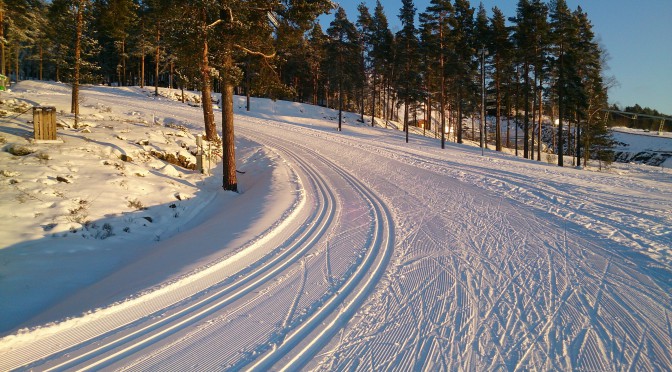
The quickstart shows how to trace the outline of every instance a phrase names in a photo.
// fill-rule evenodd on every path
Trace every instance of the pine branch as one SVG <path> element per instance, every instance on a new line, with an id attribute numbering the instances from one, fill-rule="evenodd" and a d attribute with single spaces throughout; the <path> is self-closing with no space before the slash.
<path id="1" fill-rule="evenodd" d="M 255 51 L 253 51 L 238 44 L 233 44 L 234 47 L 242 51 L 251 55 L 261 57 L 267 59 L 271 59 L 275 57 L 277 53 L 275 51 L 271 54 L 265 54 L 261 52 Z"/>

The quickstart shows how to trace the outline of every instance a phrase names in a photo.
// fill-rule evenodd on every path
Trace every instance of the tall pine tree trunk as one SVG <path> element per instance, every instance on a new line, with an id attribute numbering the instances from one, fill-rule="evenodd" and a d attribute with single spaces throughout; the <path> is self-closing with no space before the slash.
<path id="1" fill-rule="evenodd" d="M 39 50 L 39 80 L 43 81 L 43 47 L 40 43 Z"/>
<path id="2" fill-rule="evenodd" d="M 79 83 L 80 77 L 81 55 L 81 42 L 83 30 L 83 20 L 84 2 L 83 0 L 79 0 L 76 16 L 76 29 L 75 52 L 75 60 L 74 73 L 72 87 L 71 113 L 75 114 L 75 122 L 77 125 L 77 117 L 79 113 Z"/>
<path id="3" fill-rule="evenodd" d="M 463 109 L 461 100 L 462 100 L 461 94 L 462 96 L 461 88 L 458 87 L 457 100 L 457 121 L 455 129 L 456 131 L 457 139 L 457 143 L 463 144 L 462 131 L 462 119 Z"/>
<path id="4" fill-rule="evenodd" d="M 236 169 L 235 147 L 234 126 L 233 101 L 234 86 L 233 77 L 225 75 L 222 82 L 222 118 L 223 168 L 223 190 L 238 192 Z M 226 53 L 223 58 L 223 65 L 225 74 L 229 74 L 234 68 L 234 64 L 233 59 L 230 53 Z"/>
<path id="5" fill-rule="evenodd" d="M 6 75 L 5 62 L 5 43 L 0 41 L 0 74 Z M 4 40 L 5 35 L 4 34 L 4 17 L 5 11 L 4 6 L 4 2 L 0 2 L 0 40 Z"/>
<path id="6" fill-rule="evenodd" d="M 445 89 L 446 81 L 444 63 L 443 52 L 440 57 L 441 80 L 440 87 L 439 97 L 440 103 L 439 101 L 440 112 L 441 148 L 445 150 L 445 133 L 446 123 L 445 119 L 446 111 L 445 105 L 446 101 L 445 94 Z M 441 44 L 441 48 L 443 48 L 443 44 Z"/>
<path id="7" fill-rule="evenodd" d="M 144 88 L 145 78 L 145 52 L 144 49 L 141 55 L 141 62 L 140 83 L 140 87 L 143 88 Z"/>
<path id="8" fill-rule="evenodd" d="M 20 62 L 19 64 L 20 49 L 19 45 L 16 46 L 15 61 L 15 65 L 16 79 L 17 83 L 21 80 L 20 77 Z"/>
<path id="9" fill-rule="evenodd" d="M 537 161 L 541 161 L 542 139 L 542 127 L 543 109 L 543 105 L 541 83 L 541 78 L 540 80 L 540 88 L 538 92 L 539 107 L 538 124 L 537 141 L 538 145 L 537 150 Z"/>
<path id="10" fill-rule="evenodd" d="M 206 139 L 209 141 L 214 141 L 217 136 L 216 128 L 214 118 L 213 108 L 211 94 L 211 78 L 209 62 L 209 54 L 208 43 L 207 26 L 205 20 L 205 10 L 203 10 L 202 15 L 201 24 L 202 52 L 200 64 L 201 64 L 201 81 L 202 107 L 204 118 L 204 123 L 206 135 Z"/>
<path id="11" fill-rule="evenodd" d="M 563 89 L 564 81 L 564 74 L 563 72 L 564 68 L 563 64 L 564 58 L 563 51 L 562 48 L 560 52 L 559 63 L 559 77 L 558 82 L 559 86 L 558 93 L 558 118 L 559 122 L 557 139 L 558 137 L 558 166 L 562 167 L 564 165 L 563 156 L 564 147 L 563 134 L 564 99 L 564 93 Z"/>
<path id="12" fill-rule="evenodd" d="M 160 57 L 160 35 L 161 37 L 160 29 L 161 28 L 157 27 L 156 40 L 155 63 L 155 91 L 154 95 L 157 96 L 159 95 L 158 90 L 159 79 Z"/>
<path id="13" fill-rule="evenodd" d="M 525 88 L 524 97 L 524 126 L 523 130 L 524 142 L 523 157 L 527 159 L 529 156 L 529 113 L 530 109 L 529 94 L 530 89 L 529 74 L 529 64 L 526 62 L 524 62 L 524 90 Z"/>
<path id="14" fill-rule="evenodd" d="M 375 125 L 376 105 L 376 79 L 377 75 L 375 70 L 373 71 L 372 82 L 372 99 L 371 120 L 371 126 L 374 127 Z"/>

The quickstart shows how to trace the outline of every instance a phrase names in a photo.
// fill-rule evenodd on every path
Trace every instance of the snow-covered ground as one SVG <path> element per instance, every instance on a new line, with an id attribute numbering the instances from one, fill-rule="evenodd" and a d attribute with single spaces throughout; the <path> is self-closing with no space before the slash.
<path id="1" fill-rule="evenodd" d="M 186 165 L 195 163 L 196 136 L 203 131 L 201 109 L 135 88 L 87 87 L 83 92 L 82 117 L 75 129 L 69 110 L 69 89 L 57 83 L 23 82 L 0 97 L 7 115 L 1 120 L 0 185 L 0 299 L 0 369 L 213 369 L 268 368 L 482 370 L 511 369 L 670 370 L 672 366 L 669 348 L 672 343 L 672 169 L 634 164 L 616 164 L 608 171 L 562 168 L 481 149 L 450 143 L 441 151 L 436 140 L 413 135 L 406 145 L 401 132 L 357 123 L 357 115 L 347 113 L 343 132 L 335 132 L 337 113 L 325 108 L 256 98 L 248 114 L 240 97 L 235 110 L 240 194 L 220 191 L 221 167 L 213 160 L 212 177 L 162 160 L 172 153 Z M 30 113 L 19 115 L 33 105 L 57 106 L 61 143 L 37 144 L 25 140 L 33 134 Z M 22 157 L 6 151 L 28 149 Z"/>

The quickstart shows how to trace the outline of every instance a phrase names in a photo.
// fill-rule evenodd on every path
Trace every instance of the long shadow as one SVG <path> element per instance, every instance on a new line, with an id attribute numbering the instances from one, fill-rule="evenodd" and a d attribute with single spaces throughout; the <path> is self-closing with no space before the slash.
<path id="1" fill-rule="evenodd" d="M 93 309 L 105 307 L 168 281 L 174 280 L 233 253 L 267 231 L 271 227 L 255 224 L 264 214 L 265 204 L 252 202 L 272 193 L 270 181 L 250 185 L 243 194 L 224 192 L 212 183 L 208 185 L 199 184 L 199 191 L 188 201 L 177 200 L 145 209 L 92 221 L 79 230 L 52 234 L 45 230 L 45 238 L 19 243 L 0 250 L 0 317 L 0 337 L 16 332 L 20 329 L 37 326 L 79 315 Z M 245 175 L 241 175 L 240 183 L 245 183 Z M 244 210 L 243 215 L 232 211 Z"/>

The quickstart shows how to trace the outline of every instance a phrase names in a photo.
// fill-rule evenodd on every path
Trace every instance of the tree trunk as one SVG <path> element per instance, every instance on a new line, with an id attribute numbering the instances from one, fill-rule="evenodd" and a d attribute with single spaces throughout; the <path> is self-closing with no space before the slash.
<path id="1" fill-rule="evenodd" d="M 529 89 L 530 91 L 529 82 L 529 66 L 527 62 L 524 62 L 524 90 L 525 88 L 524 97 L 524 126 L 523 130 L 524 142 L 523 157 L 527 159 L 529 156 L 529 113 L 530 109 L 529 104 Z"/>
<path id="2" fill-rule="evenodd" d="M 446 126 L 445 117 L 446 112 L 445 105 L 445 82 L 444 61 L 443 54 L 441 54 L 440 61 L 441 76 L 441 80 L 439 96 L 440 115 L 441 145 L 441 149 L 445 149 L 445 124 Z M 443 48 L 443 44 L 441 44 L 441 48 Z"/>
<path id="3" fill-rule="evenodd" d="M 15 65 L 16 79 L 17 83 L 21 80 L 20 77 L 20 69 L 19 58 L 20 52 L 20 48 L 17 44 L 16 48 L 15 59 Z"/>
<path id="4" fill-rule="evenodd" d="M 251 87 L 251 58 L 248 56 L 246 63 L 245 83 L 246 105 L 246 111 L 250 112 L 251 106 L 251 91 L 250 93 Z"/>
<path id="5" fill-rule="evenodd" d="M 408 121 L 409 109 L 409 105 L 408 100 L 405 100 L 404 105 L 404 124 L 405 138 L 405 142 L 408 143 L 409 141 L 409 126 Z"/>
<path id="6" fill-rule="evenodd" d="M 5 62 L 5 43 L 0 41 L 0 74 L 6 75 Z M 4 40 L 5 35 L 4 34 L 4 14 L 5 12 L 4 7 L 4 3 L 0 3 L 0 40 Z"/>
<path id="7" fill-rule="evenodd" d="M 202 53 L 200 62 L 202 79 L 201 91 L 202 97 L 201 99 L 204 118 L 204 123 L 206 135 L 206 140 L 213 141 L 217 138 L 217 133 L 215 123 L 213 109 L 211 94 L 211 77 L 209 63 L 209 53 L 207 31 L 207 26 L 205 20 L 205 11 L 203 10 L 201 22 Z"/>
<path id="8" fill-rule="evenodd" d="M 538 143 L 537 148 L 537 161 L 541 161 L 542 139 L 542 123 L 543 109 L 543 105 L 541 83 L 541 78 L 540 80 L 540 88 L 538 92 L 539 108 L 538 122 L 537 143 Z"/>
<path id="9" fill-rule="evenodd" d="M 564 145 L 563 136 L 563 125 L 564 105 L 563 101 L 564 97 L 563 91 L 564 79 L 563 68 L 564 70 L 563 62 L 564 58 L 562 49 L 560 52 L 559 63 L 560 68 L 559 71 L 559 83 L 558 96 L 558 118 L 559 122 L 558 131 L 558 166 L 562 167 L 564 165 L 563 156 L 563 149 Z"/>
<path id="10" fill-rule="evenodd" d="M 43 81 L 43 47 L 41 44 L 39 47 L 39 80 Z"/>
<path id="11" fill-rule="evenodd" d="M 155 59 L 155 91 L 154 95 L 157 96 L 159 95 L 158 90 L 159 79 L 160 57 L 160 28 L 157 27 L 156 41 L 157 45 L 156 44 Z"/>
<path id="12" fill-rule="evenodd" d="M 535 131 L 536 123 L 537 101 L 537 73 L 535 69 L 535 73 L 533 81 L 533 99 L 531 111 L 532 121 L 530 128 L 531 129 L 530 148 L 529 159 L 533 160 L 535 151 Z"/>
<path id="13" fill-rule="evenodd" d="M 77 123 L 77 116 L 79 113 L 79 82 L 80 76 L 81 54 L 81 43 L 83 28 L 83 14 L 84 2 L 83 0 L 79 0 L 76 16 L 76 30 L 75 53 L 75 59 L 74 74 L 72 88 L 71 113 L 75 114 L 75 123 Z"/>
<path id="14" fill-rule="evenodd" d="M 462 111 L 463 111 L 461 99 L 462 99 L 461 94 L 461 88 L 458 88 L 457 101 L 457 120 L 455 129 L 457 138 L 456 142 L 461 144 L 463 143 L 462 132 Z"/>
<path id="15" fill-rule="evenodd" d="M 375 70 L 373 71 L 372 84 L 372 100 L 371 121 L 371 126 L 374 127 L 375 125 L 376 105 L 375 107 L 376 101 L 376 79 L 377 75 Z"/>
<path id="16" fill-rule="evenodd" d="M 495 143 L 496 151 L 502 151 L 501 134 L 501 91 L 500 80 L 501 80 L 499 71 L 498 70 L 495 76 L 496 82 L 495 80 L 496 92 L 496 124 Z M 499 68 L 499 56 L 497 56 L 497 61 L 496 63 Z"/>
<path id="17" fill-rule="evenodd" d="M 231 77 L 224 75 L 222 91 L 222 118 L 223 168 L 223 190 L 238 192 L 236 169 L 235 147 L 234 128 L 233 99 L 233 95 L 234 85 Z M 231 71 L 234 67 L 233 58 L 228 52 L 223 59 L 223 66 L 226 71 Z"/>
<path id="18" fill-rule="evenodd" d="M 141 56 L 141 66 L 140 81 L 140 85 L 141 89 L 144 88 L 145 76 L 145 55 L 144 46 L 143 49 Z"/>
<path id="19" fill-rule="evenodd" d="M 122 80 L 119 85 L 126 86 L 127 84 L 127 78 L 126 63 L 126 59 L 125 44 L 126 40 L 125 37 L 122 41 Z"/>

